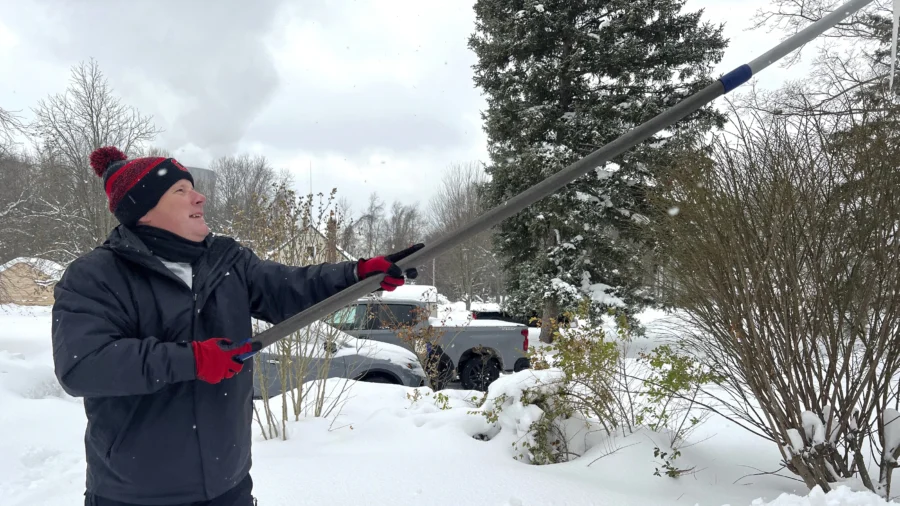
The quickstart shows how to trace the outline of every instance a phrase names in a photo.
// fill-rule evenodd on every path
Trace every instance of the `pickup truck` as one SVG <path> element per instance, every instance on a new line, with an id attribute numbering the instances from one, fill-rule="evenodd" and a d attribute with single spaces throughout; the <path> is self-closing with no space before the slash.
<path id="1" fill-rule="evenodd" d="M 445 382 L 458 378 L 464 389 L 486 391 L 489 384 L 498 378 L 501 372 L 516 372 L 531 367 L 527 356 L 528 344 L 528 329 L 525 325 L 492 320 L 476 320 L 461 318 L 455 313 L 451 322 L 440 316 L 437 302 L 414 294 L 393 293 L 370 295 L 326 317 L 325 322 L 352 336 L 402 346 L 415 352 L 427 361 L 438 365 L 436 390 L 443 389 Z M 401 327 L 418 333 L 430 326 L 434 332 L 429 341 L 403 339 Z"/>

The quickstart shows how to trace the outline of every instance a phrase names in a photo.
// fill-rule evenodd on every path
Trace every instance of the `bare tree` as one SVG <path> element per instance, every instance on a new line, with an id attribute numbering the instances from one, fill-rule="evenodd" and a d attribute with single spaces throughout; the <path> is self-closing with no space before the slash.
<path id="1" fill-rule="evenodd" d="M 424 221 L 417 204 L 404 204 L 396 201 L 392 204 L 390 216 L 385 220 L 383 237 L 381 243 L 380 252 L 385 253 L 396 251 L 407 247 L 414 243 L 422 240 L 424 236 Z"/>
<path id="2" fill-rule="evenodd" d="M 116 223 L 108 208 L 104 191 L 89 163 L 89 154 L 101 146 L 116 146 L 127 154 L 138 152 L 159 133 L 148 116 L 143 116 L 135 109 L 122 103 L 114 94 L 96 62 L 92 60 L 87 63 L 82 62 L 72 68 L 70 85 L 65 92 L 40 101 L 34 112 L 35 118 L 30 127 L 34 135 L 40 140 L 43 156 L 58 172 L 53 184 L 42 197 L 46 212 L 60 223 L 65 223 L 65 235 L 60 239 L 68 253 L 76 255 L 102 242 Z"/>
<path id="3" fill-rule="evenodd" d="M 380 244 L 381 231 L 383 227 L 384 219 L 384 204 L 375 191 L 369 196 L 369 203 L 365 211 L 357 220 L 360 237 L 360 255 L 364 257 L 370 257 L 377 254 Z"/>
<path id="4" fill-rule="evenodd" d="M 173 154 L 169 150 L 155 146 L 149 146 L 140 156 L 150 157 L 154 157 L 173 158 Z"/>
<path id="5" fill-rule="evenodd" d="M 788 35 L 794 34 L 832 12 L 843 2 L 832 0 L 775 0 L 759 10 L 754 18 L 754 28 L 767 27 L 784 31 Z M 866 42 L 882 45 L 890 40 L 889 36 L 892 25 L 892 8 L 890 0 L 876 0 L 869 5 L 850 15 L 820 36 L 824 40 L 832 40 Z M 793 63 L 803 54 L 799 52 L 786 62 Z"/>
<path id="6" fill-rule="evenodd" d="M 12 148 L 17 144 L 16 139 L 16 134 L 24 132 L 24 125 L 20 116 L 11 111 L 0 108 L 0 155 L 8 155 Z"/>
<path id="7" fill-rule="evenodd" d="M 32 182 L 35 170 L 31 161 L 25 155 L 10 151 L 5 153 L 0 152 L 0 264 L 10 259 L 27 254 L 34 250 L 35 242 L 39 241 L 41 235 L 34 216 L 34 205 L 35 189 Z"/>
<path id="8" fill-rule="evenodd" d="M 352 255 L 356 255 L 358 250 L 357 223 L 352 220 L 352 204 L 346 196 L 341 196 L 336 203 L 336 220 L 344 225 L 340 230 L 337 238 L 338 246 L 346 252 Z"/>
<path id="9" fill-rule="evenodd" d="M 685 342 L 714 370 L 724 375 L 722 403 L 736 413 L 746 428 L 776 443 L 787 468 L 801 477 L 810 488 L 819 485 L 826 491 L 839 481 L 855 477 L 868 488 L 887 497 L 900 449 L 897 429 L 888 425 L 900 423 L 898 381 L 900 370 L 900 208 L 900 127 L 895 113 L 874 113 L 863 109 L 841 116 L 768 114 L 762 106 L 750 111 L 732 108 L 737 130 L 734 138 L 715 138 L 710 155 L 694 154 L 685 157 L 667 183 L 663 210 L 674 216 L 661 220 L 671 261 L 665 266 L 673 303 L 686 311 L 690 327 Z M 869 475 L 868 458 L 875 457 L 880 476 Z"/>
<path id="10" fill-rule="evenodd" d="M 209 166 L 216 174 L 216 183 L 212 195 L 207 195 L 207 213 L 211 225 L 215 230 L 236 229 L 238 222 L 249 223 L 254 221 L 249 215 L 257 208 L 253 205 L 262 196 L 269 195 L 276 182 L 276 173 L 264 156 L 252 156 L 246 154 L 238 156 L 227 156 L 216 159 Z M 243 215 L 243 220 L 237 219 Z"/>
<path id="11" fill-rule="evenodd" d="M 780 95 L 783 100 L 768 100 L 763 104 L 749 102 L 742 105 L 769 106 L 768 112 L 799 114 L 822 114 L 833 115 L 859 112 L 858 108 L 851 111 L 843 106 L 844 99 L 851 98 L 858 102 L 865 100 L 867 110 L 886 111 L 893 99 L 887 96 L 891 62 L 892 7 L 890 0 L 877 0 L 843 20 L 817 40 L 825 43 L 818 47 L 818 52 L 812 61 L 812 71 L 809 78 L 793 83 L 790 93 Z M 757 12 L 754 28 L 780 29 L 787 36 L 793 35 L 836 9 L 841 2 L 833 0 L 775 0 Z M 803 49 L 784 59 L 784 65 L 793 65 L 809 49 Z M 880 104 L 872 100 L 873 95 L 882 96 Z M 900 82 L 895 82 L 894 95 L 900 87 Z"/>
<path id="12" fill-rule="evenodd" d="M 460 245 L 441 257 L 434 265 L 442 274 L 439 285 L 442 292 L 455 299 L 465 301 L 469 310 L 476 297 L 484 297 L 498 288 L 494 282 L 501 269 L 491 248 L 492 240 L 490 232 L 485 232 Z M 429 204 L 428 217 L 433 235 L 441 235 L 457 229 L 479 216 L 485 209 L 485 205 L 479 194 L 478 187 L 486 182 L 486 175 L 479 164 L 473 162 L 465 164 L 451 164 L 444 173 L 438 191 Z"/>

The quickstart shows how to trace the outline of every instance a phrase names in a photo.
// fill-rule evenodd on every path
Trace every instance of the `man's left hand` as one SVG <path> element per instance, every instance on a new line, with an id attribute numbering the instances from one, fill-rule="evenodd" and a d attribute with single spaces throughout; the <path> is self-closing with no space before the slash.
<path id="1" fill-rule="evenodd" d="M 385 277 L 381 282 L 381 288 L 387 291 L 392 291 L 405 284 L 404 274 L 408 279 L 415 279 L 419 272 L 414 268 L 410 268 L 406 269 L 405 273 L 394 263 L 404 258 L 423 248 L 425 244 L 419 243 L 401 251 L 388 255 L 375 257 L 370 259 L 360 259 L 357 265 L 357 273 L 360 280 L 365 279 L 370 276 L 375 274 L 384 273 Z"/>

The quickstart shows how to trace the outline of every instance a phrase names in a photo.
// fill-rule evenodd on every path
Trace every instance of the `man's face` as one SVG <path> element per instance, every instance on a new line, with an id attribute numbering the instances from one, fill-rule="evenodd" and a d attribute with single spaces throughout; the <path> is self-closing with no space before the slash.
<path id="1" fill-rule="evenodd" d="M 202 241 L 210 232 L 204 218 L 203 209 L 206 200 L 205 196 L 195 191 L 190 181 L 182 179 L 170 187 L 155 206 L 138 223 L 147 225 L 166 230 L 189 240 L 197 242 Z"/>

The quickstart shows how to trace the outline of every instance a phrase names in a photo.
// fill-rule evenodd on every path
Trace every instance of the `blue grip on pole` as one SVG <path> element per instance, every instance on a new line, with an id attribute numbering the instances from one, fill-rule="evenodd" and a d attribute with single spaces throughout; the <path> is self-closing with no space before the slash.
<path id="1" fill-rule="evenodd" d="M 721 77 L 719 80 L 723 85 L 726 94 L 749 80 L 753 74 L 751 67 L 745 64 L 738 67 Z"/>
<path id="2" fill-rule="evenodd" d="M 259 350 L 253 351 L 237 355 L 233 358 L 242 363 L 257 354 Z M 237 345 L 237 347 L 241 347 L 245 344 L 252 342 L 251 341 L 250 337 Z"/>

